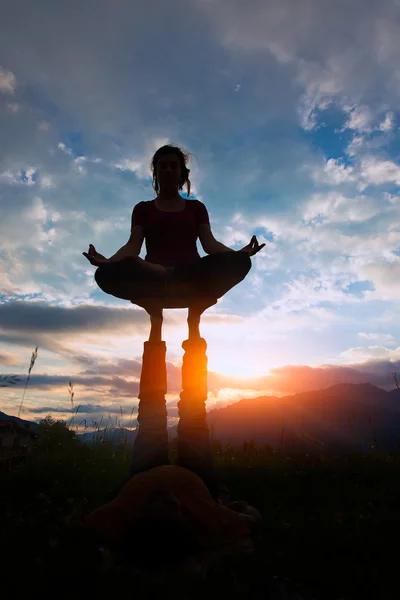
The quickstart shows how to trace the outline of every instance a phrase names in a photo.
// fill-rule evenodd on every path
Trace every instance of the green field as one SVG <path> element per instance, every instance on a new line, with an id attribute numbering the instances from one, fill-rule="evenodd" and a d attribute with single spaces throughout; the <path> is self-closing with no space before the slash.
<path id="1" fill-rule="evenodd" d="M 10 578 L 15 586 L 14 597 L 92 598 L 119 596 L 134 598 L 156 597 L 159 593 L 168 598 L 281 598 L 287 600 L 291 596 L 268 594 L 273 582 L 285 581 L 288 590 L 298 585 L 302 597 L 318 600 L 368 598 L 391 600 L 400 597 L 397 570 L 400 527 L 399 507 L 400 503 L 399 455 L 366 457 L 359 455 L 345 458 L 300 456 L 290 458 L 253 445 L 237 448 L 215 444 L 215 462 L 221 483 L 228 486 L 233 500 L 245 499 L 259 509 L 265 522 L 254 556 L 226 558 L 222 565 L 210 572 L 206 581 L 181 589 L 178 582 L 167 590 L 151 590 L 141 579 L 141 575 L 134 565 L 122 566 L 106 549 L 93 547 L 79 525 L 90 510 L 112 499 L 126 481 L 130 455 L 124 446 L 114 450 L 109 443 L 97 443 L 88 447 L 65 435 L 61 442 L 54 439 L 43 440 L 26 463 L 2 470 L 0 476 L 0 504 L 2 519 L 2 580 Z M 171 461 L 174 461 L 174 443 L 171 442 Z"/>

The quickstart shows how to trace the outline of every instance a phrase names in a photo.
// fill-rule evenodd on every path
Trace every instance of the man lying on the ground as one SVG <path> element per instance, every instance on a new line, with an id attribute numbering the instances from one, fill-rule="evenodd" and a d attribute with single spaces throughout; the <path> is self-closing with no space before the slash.
<path id="1" fill-rule="evenodd" d="M 237 553 L 249 554 L 254 551 L 253 537 L 263 523 L 258 511 L 245 501 L 227 502 L 214 500 L 202 479 L 189 469 L 175 465 L 162 465 L 137 474 L 129 481 L 113 501 L 95 510 L 86 517 L 86 525 L 96 536 L 100 543 L 107 545 L 121 556 L 139 568 L 156 567 L 167 567 L 170 572 L 185 573 L 200 576 L 224 556 Z"/>

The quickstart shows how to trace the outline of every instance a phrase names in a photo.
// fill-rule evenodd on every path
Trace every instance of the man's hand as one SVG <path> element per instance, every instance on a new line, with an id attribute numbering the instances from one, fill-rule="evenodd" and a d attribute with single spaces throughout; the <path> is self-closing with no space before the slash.
<path id="1" fill-rule="evenodd" d="M 266 244 L 259 245 L 259 244 L 255 235 L 251 237 L 251 239 L 250 243 L 246 246 L 239 250 L 241 252 L 246 252 L 251 256 L 255 255 L 258 252 L 263 248 Z"/>
<path id="2" fill-rule="evenodd" d="M 96 251 L 93 245 L 91 244 L 90 243 L 88 253 L 84 252 L 83 253 L 83 254 L 89 261 L 92 265 L 96 266 L 100 266 L 103 264 L 110 262 L 111 261 Z"/>
<path id="3" fill-rule="evenodd" d="M 263 522 L 261 515 L 257 509 L 251 505 L 246 501 L 233 501 L 227 506 L 237 512 L 242 516 L 249 527 L 250 531 L 253 531 L 258 529 L 262 526 Z"/>

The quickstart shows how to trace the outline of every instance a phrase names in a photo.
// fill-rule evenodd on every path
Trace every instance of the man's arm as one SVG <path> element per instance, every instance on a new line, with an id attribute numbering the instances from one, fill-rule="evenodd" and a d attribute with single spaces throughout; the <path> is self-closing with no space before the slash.
<path id="1" fill-rule="evenodd" d="M 246 501 L 233 501 L 228 504 L 228 508 L 237 512 L 240 517 L 248 526 L 251 532 L 258 529 L 263 523 L 263 520 L 260 513 L 256 508 L 252 506 Z"/>

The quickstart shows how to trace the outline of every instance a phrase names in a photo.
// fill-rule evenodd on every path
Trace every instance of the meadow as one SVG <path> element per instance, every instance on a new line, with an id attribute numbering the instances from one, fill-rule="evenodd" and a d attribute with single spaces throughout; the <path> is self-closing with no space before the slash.
<path id="1" fill-rule="evenodd" d="M 104 434 L 88 445 L 77 438 L 77 433 L 90 428 L 84 419 L 77 425 L 78 406 L 68 424 L 49 415 L 40 421 L 37 440 L 32 452 L 21 462 L 3 465 L 0 472 L 1 547 L 2 584 L 17 598 L 108 598 L 113 595 L 142 599 L 161 595 L 177 599 L 230 598 L 247 598 L 257 600 L 398 600 L 400 592 L 397 570 L 400 527 L 400 450 L 389 454 L 380 452 L 372 445 L 369 454 L 333 455 L 322 448 L 311 454 L 286 455 L 284 447 L 258 446 L 250 440 L 236 447 L 216 441 L 211 427 L 214 461 L 220 484 L 227 486 L 232 500 L 246 500 L 259 510 L 264 520 L 262 530 L 255 540 L 255 551 L 252 555 L 228 556 L 208 572 L 207 579 L 191 584 L 177 580 L 170 586 L 150 582 L 134 564 L 127 564 L 105 547 L 92 542 L 83 525 L 84 517 L 92 510 L 113 499 L 128 479 L 131 447 L 118 433 L 124 431 L 118 418 L 105 426 Z M 31 372 L 37 357 L 37 347 L 32 354 L 27 380 L 19 409 L 20 414 Z M 174 463 L 176 456 L 176 438 L 170 440 L 169 462 Z M 15 377 L 4 376 L 0 388 L 15 383 Z M 71 381 L 68 389 L 72 409 L 74 405 L 74 391 Z M 100 433 L 100 424 L 93 422 L 93 429 Z M 123 441 L 117 446 L 112 440 L 119 437 Z"/>
<path id="2" fill-rule="evenodd" d="M 181 589 L 179 581 L 167 590 L 167 598 L 202 598 L 206 597 L 306 599 L 325 600 L 348 600 L 357 598 L 392 599 L 399 597 L 396 563 L 398 558 L 400 486 L 399 479 L 400 453 L 341 456 L 311 455 L 285 456 L 284 452 L 247 443 L 235 448 L 214 440 L 214 459 L 220 482 L 229 488 L 232 500 L 246 500 L 258 508 L 265 521 L 253 555 L 227 558 L 216 568 L 210 571 L 206 580 Z M 16 597 L 39 597 L 69 598 L 108 597 L 121 594 L 134 598 L 154 597 L 158 588 L 150 589 L 134 565 L 121 564 L 105 547 L 94 547 L 81 525 L 85 515 L 93 509 L 112 499 L 126 482 L 131 450 L 127 445 L 116 446 L 99 440 L 90 445 L 82 444 L 65 424 L 48 417 L 41 422 L 41 433 L 33 452 L 23 464 L 16 464 L 0 473 L 0 506 L 2 517 L 2 579 L 9 577 Z M 170 462 L 174 462 L 176 440 L 170 440 Z"/>

